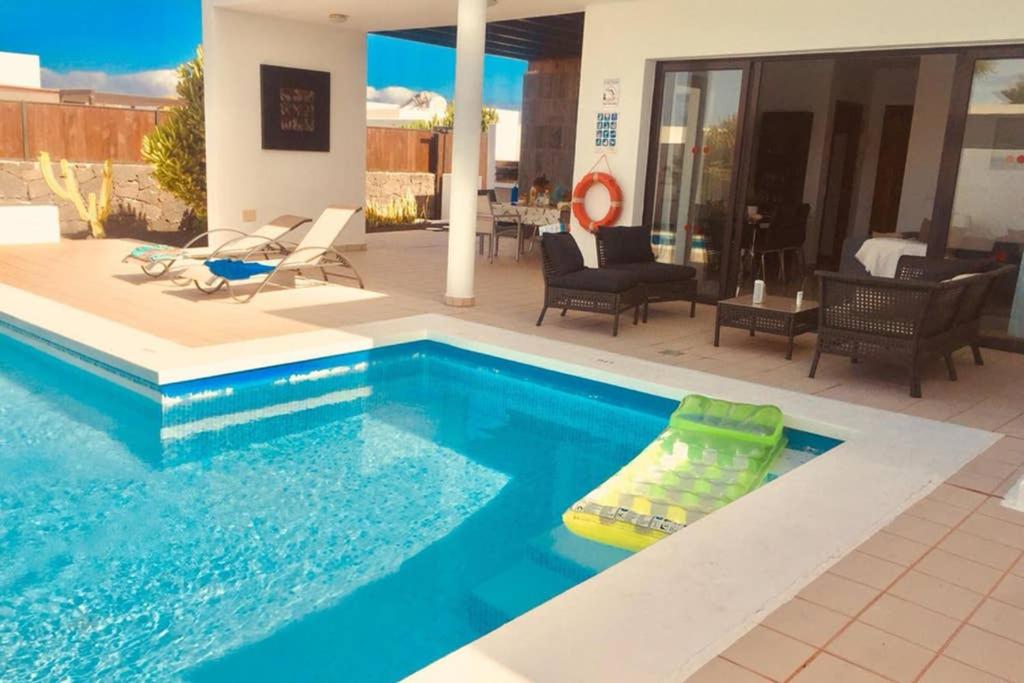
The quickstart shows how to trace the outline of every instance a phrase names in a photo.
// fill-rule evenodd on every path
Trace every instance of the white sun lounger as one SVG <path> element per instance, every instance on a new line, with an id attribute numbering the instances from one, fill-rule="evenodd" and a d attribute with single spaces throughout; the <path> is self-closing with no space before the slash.
<path id="1" fill-rule="evenodd" d="M 251 300 L 268 286 L 273 285 L 285 287 L 294 286 L 295 276 L 304 271 L 317 271 L 326 283 L 332 277 L 354 280 L 360 288 L 364 287 L 362 279 L 350 261 L 333 245 L 354 216 L 361 211 L 361 207 L 330 206 L 324 211 L 298 243 L 292 244 L 268 238 L 261 243 L 253 245 L 248 252 L 235 258 L 209 258 L 201 265 L 187 269 L 173 281 L 179 284 L 192 283 L 203 292 L 212 293 L 227 285 L 231 297 L 243 303 Z M 274 259 L 260 259 L 255 257 L 266 253 L 268 247 L 278 249 L 287 255 Z M 237 294 L 234 288 L 245 285 L 257 285 L 249 294 Z"/>
<path id="2" fill-rule="evenodd" d="M 144 245 L 136 248 L 122 260 L 122 264 L 131 261 L 140 262 L 142 271 L 151 277 L 158 278 L 173 270 L 179 270 L 200 264 L 210 258 L 238 256 L 246 254 L 255 247 L 264 245 L 267 239 L 279 241 L 292 230 L 312 220 L 308 218 L 291 215 L 282 215 L 251 233 L 247 233 L 233 228 L 219 228 L 207 231 L 193 238 L 180 248 L 161 245 Z M 193 246 L 198 242 L 214 234 L 229 236 L 228 240 L 216 248 L 209 246 Z M 266 250 L 270 252 L 275 251 L 278 247 L 272 246 Z"/>

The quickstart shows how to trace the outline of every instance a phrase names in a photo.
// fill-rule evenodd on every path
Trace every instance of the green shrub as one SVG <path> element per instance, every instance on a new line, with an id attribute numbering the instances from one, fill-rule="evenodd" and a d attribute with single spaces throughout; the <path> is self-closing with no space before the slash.
<path id="1" fill-rule="evenodd" d="M 365 213 L 367 225 L 371 227 L 386 225 L 402 225 L 416 222 L 421 218 L 419 206 L 415 197 L 410 190 L 402 198 L 395 197 L 386 202 L 367 202 Z"/>
<path id="2" fill-rule="evenodd" d="M 193 214 L 204 220 L 207 210 L 203 54 L 201 45 L 196 51 L 196 57 L 178 67 L 178 82 L 176 90 L 182 105 L 166 111 L 165 118 L 142 142 L 142 156 L 152 166 L 154 178 L 162 188 L 187 204 Z"/>

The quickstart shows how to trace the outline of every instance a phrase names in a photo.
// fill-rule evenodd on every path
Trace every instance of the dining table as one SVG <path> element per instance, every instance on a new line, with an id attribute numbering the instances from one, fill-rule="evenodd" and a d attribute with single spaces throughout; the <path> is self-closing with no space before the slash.
<path id="1" fill-rule="evenodd" d="M 537 206 L 518 203 L 514 204 L 507 202 L 494 202 L 492 206 L 492 214 L 495 220 L 515 220 L 519 226 L 519 232 L 517 242 L 518 253 L 522 255 L 527 237 L 525 228 L 531 228 L 531 237 L 539 233 L 540 228 L 561 223 L 562 212 L 569 204 Z"/>

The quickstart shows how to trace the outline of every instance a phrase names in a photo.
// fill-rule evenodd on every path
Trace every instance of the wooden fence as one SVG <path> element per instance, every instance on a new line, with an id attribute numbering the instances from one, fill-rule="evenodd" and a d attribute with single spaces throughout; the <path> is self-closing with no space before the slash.
<path id="1" fill-rule="evenodd" d="M 163 114 L 157 111 L 81 105 L 21 102 L 0 102 L 0 158 L 34 160 L 41 151 L 47 151 L 55 159 L 65 158 L 78 162 L 98 162 L 108 159 L 123 163 L 142 163 L 141 146 L 143 139 L 157 124 Z"/>
<path id="2" fill-rule="evenodd" d="M 384 127 L 368 127 L 366 145 L 367 162 L 366 171 L 372 171 L 433 173 L 438 176 L 451 170 L 453 136 L 450 132 L 428 131 L 404 128 Z M 487 135 L 482 135 L 480 143 L 480 163 L 481 175 L 486 173 L 488 154 Z"/>
<path id="3" fill-rule="evenodd" d="M 65 158 L 75 162 L 98 162 L 108 159 L 122 163 L 142 163 L 141 150 L 142 140 L 157 124 L 165 114 L 159 111 L 67 104 L 0 101 L 0 159 L 34 160 L 42 150 L 48 152 L 55 159 Z M 366 129 L 367 171 L 434 173 L 438 177 L 451 170 L 452 133 L 386 127 L 370 127 Z M 480 149 L 481 174 L 487 167 L 487 137 L 482 135 Z"/>

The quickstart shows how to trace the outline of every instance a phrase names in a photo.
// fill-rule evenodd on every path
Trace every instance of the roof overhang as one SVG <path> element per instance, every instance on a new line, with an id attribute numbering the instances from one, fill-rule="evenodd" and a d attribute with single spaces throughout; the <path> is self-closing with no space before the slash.
<path id="1" fill-rule="evenodd" d="M 550 16 L 490 21 L 487 26 L 485 48 L 487 54 L 526 60 L 581 55 L 583 34 L 584 13 L 577 12 Z M 456 43 L 456 26 L 442 26 L 440 27 L 416 28 L 377 32 L 382 35 L 449 47 L 454 47 Z"/>
<path id="2" fill-rule="evenodd" d="M 369 32 L 382 32 L 406 29 L 453 26 L 456 22 L 458 0 L 390 0 L 383 2 L 376 0 L 290 0 L 286 3 L 279 0 L 205 0 L 208 6 L 255 13 L 302 21 L 330 24 L 329 15 L 335 13 L 347 15 L 348 20 L 338 27 Z M 514 19 L 545 18 L 555 15 L 582 12 L 587 6 L 616 0 L 498 0 L 497 4 L 488 8 L 488 20 L 493 22 Z"/>

